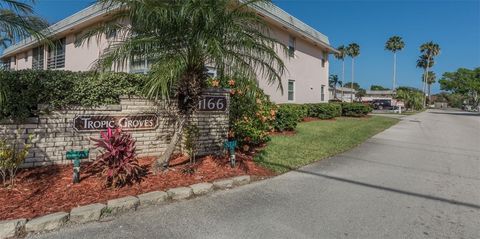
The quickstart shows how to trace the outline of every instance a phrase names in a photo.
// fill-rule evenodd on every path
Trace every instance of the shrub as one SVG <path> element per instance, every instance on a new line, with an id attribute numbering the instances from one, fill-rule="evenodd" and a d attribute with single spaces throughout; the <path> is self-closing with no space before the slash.
<path id="1" fill-rule="evenodd" d="M 83 72 L 31 70 L 22 70 L 18 71 L 0 71 L 0 89 L 5 93 L 4 102 L 0 108 L 0 119 L 9 118 L 16 120 L 27 118 L 38 114 L 38 104 L 47 104 L 54 109 L 63 108 L 72 105 L 88 107 L 119 103 L 119 96 L 124 95 L 141 95 L 141 90 L 144 84 L 145 76 L 125 73 L 104 73 L 100 74 L 92 72 Z"/>
<path id="2" fill-rule="evenodd" d="M 208 83 L 209 87 L 224 88 L 229 88 L 231 96 L 230 101 L 230 129 L 229 138 L 235 138 L 238 142 L 238 146 L 246 151 L 254 147 L 270 141 L 269 133 L 274 130 L 274 125 L 277 112 L 277 106 L 271 102 L 268 96 L 256 85 L 255 81 L 248 80 L 241 77 L 226 77 L 224 78 L 211 78 Z"/>
<path id="3" fill-rule="evenodd" d="M 318 104 L 306 104 L 306 107 L 308 107 L 308 116 L 310 117 L 314 117 L 322 119 L 332 119 L 341 116 L 342 112 L 342 109 L 340 104 L 332 103 L 322 103 Z"/>
<path id="4" fill-rule="evenodd" d="M 25 160 L 31 147 L 31 145 L 27 142 L 31 140 L 32 136 L 29 137 L 26 144 L 21 145 L 15 140 L 14 144 L 9 144 L 4 140 L 0 140 L 0 175 L 4 186 L 7 182 L 7 179 L 10 178 L 10 185 L 14 188 L 15 179 L 19 168 Z"/>
<path id="5" fill-rule="evenodd" d="M 135 140 L 132 138 L 131 134 L 123 132 L 120 128 L 114 130 L 110 129 L 106 132 L 101 132 L 101 139 L 91 139 L 97 143 L 94 145 L 102 150 L 101 154 L 98 155 L 96 161 L 91 165 L 95 169 L 101 170 L 104 177 L 106 177 L 106 187 L 120 187 L 131 184 L 134 182 L 139 181 L 143 173 L 143 169 L 139 165 L 136 156 Z"/>
<path id="6" fill-rule="evenodd" d="M 288 104 L 278 105 L 278 109 L 274 126 L 276 130 L 281 132 L 284 131 L 291 131 L 295 129 L 297 125 L 301 120 L 307 116 L 307 111 L 305 106 L 303 105 Z"/>
<path id="7" fill-rule="evenodd" d="M 363 117 L 367 115 L 373 110 L 371 106 L 359 103 L 344 103 L 341 105 L 342 111 L 342 116 L 349 117 Z"/>

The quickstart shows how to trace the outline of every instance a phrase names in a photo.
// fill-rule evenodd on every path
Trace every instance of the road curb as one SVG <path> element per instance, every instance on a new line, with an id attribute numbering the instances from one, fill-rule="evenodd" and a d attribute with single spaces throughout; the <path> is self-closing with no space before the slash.
<path id="1" fill-rule="evenodd" d="M 161 191 L 155 191 L 139 195 L 120 198 L 109 200 L 106 204 L 96 203 L 85 205 L 80 207 L 74 208 L 68 212 L 58 212 L 34 218 L 29 220 L 25 219 L 16 219 L 0 221 L 0 239 L 12 238 L 18 236 L 24 232 L 31 233 L 38 233 L 57 230 L 68 225 L 73 225 L 91 222 L 100 221 L 104 216 L 117 215 L 134 211 L 139 207 L 158 206 L 190 199 L 196 197 L 201 197 L 209 194 L 217 190 L 224 190 L 245 185 L 252 182 L 250 175 L 222 179 L 211 183 L 200 183 L 191 185 L 184 187 L 172 188 L 165 192 Z"/>

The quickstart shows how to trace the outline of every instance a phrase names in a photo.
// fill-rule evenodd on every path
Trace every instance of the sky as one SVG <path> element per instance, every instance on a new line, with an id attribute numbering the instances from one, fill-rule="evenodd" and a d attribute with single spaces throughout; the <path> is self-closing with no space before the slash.
<path id="1" fill-rule="evenodd" d="M 355 59 L 355 81 L 360 83 L 361 87 L 368 88 L 372 85 L 381 85 L 388 88 L 392 88 L 393 62 L 393 55 L 384 49 L 385 43 L 389 37 L 396 35 L 401 36 L 407 45 L 404 50 L 398 53 L 397 68 L 397 85 L 421 88 L 422 69 L 416 68 L 416 61 L 420 55 L 419 47 L 422 43 L 433 41 L 441 46 L 441 53 L 436 59 L 436 64 L 432 69 L 439 79 L 443 73 L 454 71 L 461 67 L 468 68 L 480 67 L 480 0 L 402 0 L 273 0 L 274 3 L 286 11 L 329 37 L 332 46 L 347 45 L 354 42 L 361 46 L 361 55 Z M 35 6 L 36 13 L 44 17 L 52 24 L 80 10 L 94 2 L 93 0 L 38 0 Z M 330 74 L 337 74 L 341 79 L 342 63 L 332 57 L 330 62 Z M 351 78 L 351 59 L 346 59 L 346 73 L 344 82 L 349 82 Z M 439 92 L 439 84 L 435 84 L 432 92 Z"/>

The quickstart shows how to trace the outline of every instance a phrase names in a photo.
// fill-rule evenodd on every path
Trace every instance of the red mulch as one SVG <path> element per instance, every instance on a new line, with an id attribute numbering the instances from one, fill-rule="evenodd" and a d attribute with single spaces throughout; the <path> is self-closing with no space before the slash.
<path id="1" fill-rule="evenodd" d="M 0 186 L 0 220 L 20 218 L 32 218 L 60 211 L 68 211 L 76 207 L 98 202 L 103 203 L 111 199 L 132 195 L 137 195 L 153 191 L 191 185 L 196 183 L 213 181 L 217 179 L 249 174 L 255 177 L 266 177 L 273 176 L 272 172 L 255 164 L 250 156 L 239 154 L 237 158 L 237 167 L 232 169 L 226 157 L 215 158 L 210 156 L 198 159 L 194 166 L 195 170 L 193 174 L 186 174 L 183 170 L 189 160 L 185 157 L 178 157 L 173 161 L 169 170 L 153 176 L 150 167 L 155 158 L 143 158 L 138 161 L 149 171 L 140 183 L 118 189 L 105 188 L 104 181 L 100 176 L 85 172 L 81 176 L 81 183 L 72 185 L 72 165 L 53 166 L 22 170 L 18 175 L 14 189 L 8 189 Z M 88 164 L 82 164 L 82 170 L 88 169 Z"/>
<path id="2" fill-rule="evenodd" d="M 305 117 L 303 120 L 303 122 L 308 122 L 317 121 L 321 120 L 319 118 L 309 117 Z"/>

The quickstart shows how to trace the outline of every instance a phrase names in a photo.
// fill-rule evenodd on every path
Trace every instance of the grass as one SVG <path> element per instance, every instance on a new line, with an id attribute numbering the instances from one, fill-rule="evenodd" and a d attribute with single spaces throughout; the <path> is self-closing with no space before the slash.
<path id="1" fill-rule="evenodd" d="M 299 124 L 297 128 L 297 134 L 293 136 L 274 136 L 266 148 L 257 155 L 255 159 L 259 164 L 272 170 L 277 173 L 283 173 L 331 156 L 344 152 L 358 145 L 373 136 L 396 124 L 400 120 L 378 116 L 373 116 L 368 118 L 339 118 L 334 121 L 317 121 Z"/>

